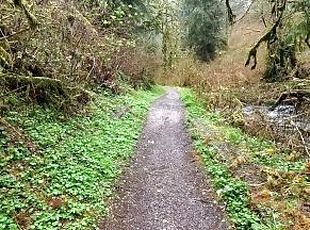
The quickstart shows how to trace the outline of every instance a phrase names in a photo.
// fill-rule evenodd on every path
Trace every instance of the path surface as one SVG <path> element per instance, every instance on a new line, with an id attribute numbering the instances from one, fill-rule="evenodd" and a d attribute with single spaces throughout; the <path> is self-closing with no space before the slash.
<path id="1" fill-rule="evenodd" d="M 173 90 L 168 90 L 167 94 L 155 102 L 152 107 L 145 127 L 139 142 L 137 153 L 130 168 L 126 172 L 121 181 L 118 190 L 119 198 L 115 200 L 112 206 L 110 215 L 104 222 L 101 229 L 114 230 L 208 230 L 223 230 L 227 229 L 224 219 L 223 210 L 215 203 L 210 191 L 210 187 L 194 159 L 191 147 L 191 140 L 185 129 L 184 109 L 181 103 L 177 92 Z"/>

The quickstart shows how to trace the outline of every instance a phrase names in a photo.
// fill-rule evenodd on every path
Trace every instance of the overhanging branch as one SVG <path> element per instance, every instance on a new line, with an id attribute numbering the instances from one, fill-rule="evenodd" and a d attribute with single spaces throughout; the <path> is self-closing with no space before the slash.
<path id="1" fill-rule="evenodd" d="M 270 44 L 276 41 L 277 39 L 277 30 L 280 24 L 283 17 L 285 11 L 286 5 L 287 0 L 284 0 L 282 7 L 280 8 L 281 12 L 277 20 L 271 29 L 263 36 L 249 52 L 247 60 L 245 66 L 248 66 L 253 58 L 253 62 L 254 62 L 251 68 L 252 70 L 256 68 L 257 64 L 257 51 L 260 46 L 263 42 L 266 42 Z"/>

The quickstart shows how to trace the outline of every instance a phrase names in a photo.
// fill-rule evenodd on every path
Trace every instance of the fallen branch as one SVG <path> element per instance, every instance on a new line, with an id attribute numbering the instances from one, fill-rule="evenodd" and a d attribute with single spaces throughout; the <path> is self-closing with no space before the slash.
<path id="1" fill-rule="evenodd" d="M 63 94 L 63 96 L 67 97 L 67 87 L 65 87 L 63 82 L 57 79 L 54 79 L 46 77 L 41 77 L 25 76 L 15 75 L 0 73 L 0 78 L 7 80 L 12 80 L 15 82 L 22 82 L 25 84 L 29 85 L 42 86 L 46 85 L 47 86 L 51 86 L 58 90 Z"/>
<path id="2" fill-rule="evenodd" d="M 2 73 L 0 73 L 0 81 L 1 79 L 8 80 L 12 80 L 16 82 L 22 82 L 27 85 L 41 86 L 44 90 L 44 86 L 51 86 L 58 90 L 58 92 L 62 94 L 63 97 L 69 99 L 75 98 L 78 96 L 70 97 L 74 94 L 79 93 L 84 95 L 89 99 L 93 98 L 93 93 L 87 90 L 77 86 L 75 87 L 68 86 L 60 80 L 46 77 L 39 77 L 27 76 L 13 75 Z"/>
<path id="3" fill-rule="evenodd" d="M 297 90 L 299 91 L 290 92 L 286 92 L 281 94 L 281 95 L 276 102 L 272 107 L 271 109 L 273 110 L 278 106 L 285 100 L 288 98 L 295 98 L 299 101 L 297 102 L 301 102 L 307 99 L 308 98 L 310 98 L 310 92 L 303 90 Z"/>
<path id="4" fill-rule="evenodd" d="M 59 79 L 54 79 L 46 77 L 38 77 L 28 76 L 12 75 L 1 73 L 0 72 L 0 76 L 1 78 L 12 79 L 18 80 L 25 81 L 33 83 L 38 83 L 47 82 L 52 84 L 61 85 L 63 84 L 62 81 L 58 80 Z"/>

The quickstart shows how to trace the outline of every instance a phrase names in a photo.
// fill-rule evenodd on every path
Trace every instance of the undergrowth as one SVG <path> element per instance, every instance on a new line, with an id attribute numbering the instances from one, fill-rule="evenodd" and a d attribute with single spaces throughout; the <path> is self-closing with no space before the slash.
<path id="1" fill-rule="evenodd" d="M 164 72 L 158 72 L 155 79 L 157 83 L 192 88 L 196 92 L 208 111 L 219 111 L 224 118 L 236 127 L 241 127 L 250 134 L 259 137 L 265 137 L 278 142 L 283 146 L 291 148 L 292 150 L 301 152 L 305 156 L 309 155 L 305 142 L 307 142 L 310 135 L 309 129 L 304 127 L 297 127 L 300 132 L 296 131 L 296 125 L 291 125 L 300 121 L 308 124 L 310 111 L 309 100 L 309 80 L 307 80 L 309 73 L 307 64 L 300 64 L 305 67 L 295 70 L 301 75 L 298 79 L 292 75 L 283 81 L 270 83 L 263 80 L 263 76 L 266 71 L 266 60 L 267 50 L 262 49 L 257 54 L 257 58 L 258 64 L 255 70 L 244 66 L 248 52 L 248 48 L 253 47 L 259 37 L 263 36 L 266 29 L 253 12 L 248 15 L 241 21 L 235 24 L 231 29 L 227 49 L 222 51 L 212 62 L 208 63 L 198 62 L 191 54 L 183 55 L 171 69 Z M 277 122 L 271 121 L 265 113 L 260 111 L 260 108 L 267 108 L 271 110 L 277 107 L 276 105 L 281 106 L 291 105 L 296 109 L 296 113 L 289 118 L 287 123 L 291 123 L 280 129 L 277 126 Z M 254 115 L 249 116 L 245 111 L 248 107 L 253 107 Z M 306 62 L 308 56 L 305 53 L 301 63 Z M 297 92 L 302 96 L 293 96 Z M 278 100 L 282 97 L 285 100 Z M 287 98 L 282 96 L 287 94 Z"/>
<path id="2" fill-rule="evenodd" d="M 153 29 L 152 24 L 145 25 L 147 20 L 146 5 L 140 1 L 132 1 L 70 0 L 66 1 L 58 0 L 45 1 L 21 0 L 14 1 L 8 0 L 0 0 L 0 113 L 2 107 L 9 107 L 2 98 L 13 93 L 17 93 L 19 98 L 27 99 L 36 104 L 50 104 L 58 107 L 66 112 L 75 111 L 91 100 L 91 91 L 98 89 L 109 90 L 116 94 L 122 93 L 122 83 L 126 77 L 126 83 L 135 88 L 149 88 L 153 82 L 152 77 L 153 70 L 161 66 L 160 56 L 148 50 L 149 43 L 144 35 Z"/>
<path id="3" fill-rule="evenodd" d="M 310 189 L 309 166 L 306 161 L 294 156 L 295 153 L 288 150 L 285 151 L 277 149 L 275 143 L 270 141 L 252 137 L 246 134 L 241 129 L 230 127 L 218 113 L 206 112 L 203 105 L 199 102 L 192 91 L 183 89 L 181 91 L 183 101 L 188 111 L 188 125 L 191 130 L 195 149 L 202 157 L 206 170 L 210 176 L 216 191 L 220 198 L 225 203 L 229 218 L 234 224 L 236 229 L 247 230 L 255 229 L 256 230 L 267 229 L 271 230 L 292 229 L 309 229 L 310 223 L 309 212 L 307 208 Z"/>
<path id="4" fill-rule="evenodd" d="M 27 136 L 32 140 L 34 146 L 38 146 L 38 151 L 30 152 L 22 142 L 11 139 L 1 126 L 0 129 L 1 157 L 0 164 L 1 168 L 0 173 L 0 229 L 42 229 L 46 230 L 59 229 L 95 229 L 98 223 L 98 218 L 105 215 L 107 204 L 107 198 L 112 195 L 115 180 L 120 173 L 121 168 L 132 155 L 146 115 L 151 102 L 162 93 L 161 89 L 155 88 L 151 91 L 139 91 L 120 96 L 115 96 L 108 94 L 101 94 L 89 107 L 87 113 L 68 118 L 56 110 L 47 109 L 37 106 L 35 108 L 17 112 L 8 111 L 5 117 L 10 123 L 22 128 Z"/>

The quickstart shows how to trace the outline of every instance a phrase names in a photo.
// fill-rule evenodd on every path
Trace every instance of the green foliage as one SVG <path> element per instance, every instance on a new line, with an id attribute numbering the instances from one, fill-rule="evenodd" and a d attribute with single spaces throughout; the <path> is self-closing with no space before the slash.
<path id="1" fill-rule="evenodd" d="M 184 20 L 184 25 L 185 41 L 185 45 L 190 48 L 195 52 L 199 59 L 205 61 L 209 61 L 213 59 L 219 51 L 226 46 L 226 16 L 225 12 L 224 7 L 221 1 L 217 0 L 183 0 L 183 16 L 182 20 Z"/>
<path id="2" fill-rule="evenodd" d="M 247 230 L 254 229 L 264 229 L 253 227 L 261 225 L 258 218 L 249 208 L 249 202 L 248 189 L 246 183 L 233 178 L 228 169 L 218 161 L 216 151 L 208 146 L 205 145 L 203 141 L 203 136 L 196 130 L 192 129 L 195 149 L 202 155 L 207 172 L 211 175 L 214 186 L 222 200 L 225 202 L 230 219 L 236 225 L 237 229 Z M 190 91 L 182 91 L 182 97 L 188 112 L 189 126 L 193 127 L 191 123 L 193 120 L 199 118 L 206 119 L 204 113 L 202 113 L 203 107 L 196 102 Z"/>
<path id="3" fill-rule="evenodd" d="M 250 200 L 250 194 L 248 182 L 235 177 L 230 168 L 231 162 L 227 162 L 216 143 L 227 143 L 237 148 L 233 151 L 244 151 L 246 157 L 251 158 L 251 161 L 258 164 L 276 171 L 293 172 L 297 172 L 302 173 L 305 169 L 305 161 L 289 162 L 285 159 L 285 154 L 268 154 L 271 148 L 274 148 L 274 144 L 270 142 L 247 136 L 240 129 L 232 128 L 224 124 L 223 120 L 216 115 L 205 112 L 203 107 L 191 91 L 182 89 L 182 99 L 188 111 L 188 125 L 192 133 L 195 149 L 202 157 L 206 170 L 211 177 L 215 189 L 221 200 L 225 203 L 229 218 L 234 224 L 236 229 L 245 230 L 278 230 L 284 228 L 278 217 L 276 212 L 271 212 L 266 209 L 263 211 L 269 213 L 268 215 L 261 212 L 257 212 L 251 209 Z M 208 127 L 215 127 L 216 131 L 210 128 L 205 132 L 214 134 L 214 142 L 206 143 L 204 128 L 201 128 L 201 125 L 195 125 L 198 121 Z"/>
<path id="4" fill-rule="evenodd" d="M 94 1 L 79 1 L 84 5 L 89 8 L 90 17 L 95 17 L 96 23 L 100 22 L 102 28 L 109 29 L 114 32 L 118 35 L 122 37 L 126 34 L 127 40 L 131 36 L 135 34 L 137 28 L 141 28 L 145 30 L 150 29 L 143 26 L 148 18 L 149 6 L 147 2 L 143 2 L 138 0 L 131 0 L 125 1 L 120 0 L 116 1 L 106 1 L 96 0 Z M 102 11 L 105 13 L 98 13 Z"/>
<path id="5" fill-rule="evenodd" d="M 116 94 L 121 93 L 121 87 L 117 78 L 119 73 L 125 73 L 128 77 L 127 83 L 134 87 L 142 86 L 148 87 L 153 73 L 150 69 L 156 68 L 158 63 L 149 61 L 157 57 L 152 53 L 147 53 L 144 44 L 140 42 L 141 33 L 149 31 L 152 26 L 147 23 L 150 19 L 148 2 L 141 1 L 70 0 L 65 2 L 57 0 L 54 5 L 47 1 L 16 1 L 19 7 L 15 7 L 12 1 L 6 0 L 0 3 L 1 16 L 0 31 L 0 64 L 1 78 L 0 85 L 1 97 L 9 95 L 12 91 L 19 94 L 20 98 L 27 98 L 36 104 L 49 104 L 64 108 L 69 104 L 81 105 L 81 107 L 89 101 L 88 90 L 92 91 L 98 88 L 104 88 Z M 32 15 L 36 17 L 36 21 L 28 19 Z M 34 29 L 32 24 L 36 24 Z"/>
<path id="6" fill-rule="evenodd" d="M 35 144 L 40 147 L 41 152 L 31 153 L 25 148 L 24 143 L 17 143 L 10 139 L 4 129 L 0 129 L 1 150 L 0 169 L 0 229 L 25 229 L 29 227 L 33 229 L 95 229 L 98 221 L 106 213 L 107 199 L 112 196 L 116 178 L 119 176 L 122 167 L 133 153 L 148 109 L 152 101 L 163 92 L 157 88 L 150 91 L 140 91 L 121 96 L 100 95 L 90 107 L 88 114 L 66 118 L 59 112 L 38 107 L 32 110 L 16 112 L 10 111 L 5 118 L 12 123 L 20 125 Z"/>
<path id="7" fill-rule="evenodd" d="M 285 0 L 278 1 L 266 1 L 266 4 L 269 4 L 271 10 L 270 14 L 272 21 L 272 26 L 269 30 L 256 44 L 250 51 L 246 65 L 250 63 L 252 57 L 254 60 L 254 64 L 251 69 L 256 69 L 257 59 L 257 50 L 264 41 L 267 45 L 268 50 L 267 67 L 264 75 L 264 79 L 270 82 L 280 81 L 285 80 L 290 73 L 297 67 L 298 62 L 297 55 L 297 51 L 302 50 L 306 47 L 310 49 L 310 13 L 309 15 L 310 4 L 309 0 L 299 0 L 292 2 Z"/>

